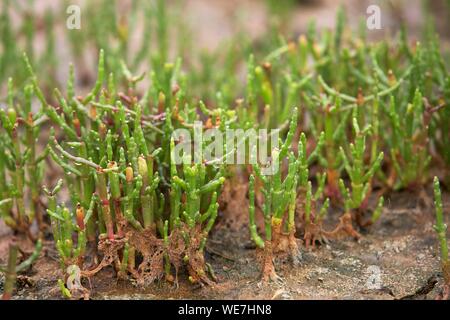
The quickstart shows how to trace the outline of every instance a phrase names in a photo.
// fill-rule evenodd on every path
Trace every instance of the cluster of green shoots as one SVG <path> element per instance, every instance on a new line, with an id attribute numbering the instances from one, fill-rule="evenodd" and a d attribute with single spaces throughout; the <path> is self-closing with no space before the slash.
<path id="1" fill-rule="evenodd" d="M 204 258 L 207 239 L 219 214 L 221 188 L 227 178 L 242 172 L 248 177 L 249 203 L 249 233 L 256 246 L 263 251 L 263 280 L 278 280 L 273 258 L 288 253 L 294 263 L 299 262 L 302 245 L 297 237 L 301 236 L 307 249 L 329 239 L 349 236 L 358 239 L 360 230 L 375 223 L 382 215 L 384 198 L 392 190 L 410 189 L 420 193 L 429 181 L 428 172 L 431 164 L 441 167 L 447 187 L 450 182 L 450 108 L 450 77 L 435 32 L 429 27 L 423 43 L 408 44 L 405 29 L 401 31 L 396 41 L 368 42 L 363 27 L 356 35 L 346 28 L 344 10 L 339 10 L 335 31 L 317 31 L 312 22 L 306 34 L 294 40 L 274 35 L 281 21 L 273 22 L 270 39 L 257 47 L 241 34 L 216 52 L 193 55 L 201 62 L 198 66 L 187 53 L 190 41 L 182 42 L 174 49 L 169 38 L 170 16 L 163 0 L 150 3 L 135 1 L 129 13 L 118 14 L 109 1 L 101 1 L 101 14 L 91 7 L 87 33 L 70 31 L 73 52 L 78 58 L 92 45 L 99 50 L 97 77 L 92 89 L 82 97 L 75 92 L 85 71 L 70 65 L 66 88 L 51 91 L 44 77 L 46 63 L 37 61 L 30 51 L 19 58 L 17 46 L 8 47 L 15 33 L 8 25 L 8 9 L 1 16 L 2 48 L 11 48 L 2 56 L 1 65 L 0 83 L 14 72 L 15 78 L 8 81 L 6 105 L 0 114 L 0 217 L 16 234 L 25 235 L 35 242 L 51 235 L 59 254 L 62 274 L 59 285 L 65 297 L 86 297 L 90 293 L 83 285 L 83 279 L 92 277 L 105 267 L 112 267 L 120 280 L 133 278 L 142 286 L 163 278 L 177 284 L 179 270 L 183 269 L 192 283 L 214 284 L 214 272 Z M 194 135 L 212 127 L 223 133 L 229 129 L 279 129 L 281 136 L 278 148 L 273 147 L 267 154 L 270 164 L 280 169 L 267 173 L 266 163 L 254 163 L 250 166 L 220 163 L 177 153 L 177 146 L 186 142 L 174 133 L 179 129 Z M 133 54 L 130 36 L 137 28 L 135 22 L 142 13 L 146 31 L 137 53 Z M 331 205 L 342 215 L 334 230 L 326 231 L 323 223 Z M 246 67 L 245 84 L 238 73 L 243 63 Z M 179 21 L 180 39 L 189 37 Z M 437 228 L 441 236 L 442 220 L 438 219 Z M 177 58 L 171 58 L 170 51 L 175 51 Z M 148 76 L 139 69 L 151 70 Z M 259 212 L 264 222 L 259 224 Z"/>

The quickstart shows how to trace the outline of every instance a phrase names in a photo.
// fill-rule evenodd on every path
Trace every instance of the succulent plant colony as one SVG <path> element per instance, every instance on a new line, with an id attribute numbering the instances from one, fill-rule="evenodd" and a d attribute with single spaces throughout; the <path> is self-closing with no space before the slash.
<path id="1" fill-rule="evenodd" d="M 425 199 L 424 187 L 430 182 L 429 167 L 439 167 L 443 184 L 450 187 L 450 107 L 450 74 L 435 33 L 430 26 L 422 42 L 408 43 L 405 28 L 395 41 L 368 42 L 363 27 L 356 35 L 345 27 L 345 11 L 338 12 L 335 31 L 318 32 L 312 22 L 306 35 L 288 40 L 280 36 L 269 37 L 256 49 L 242 33 L 213 53 L 192 54 L 188 51 L 190 39 L 181 21 L 170 25 L 170 15 L 162 0 L 151 2 L 134 2 L 129 15 L 118 17 L 110 1 L 100 1 L 99 7 L 86 10 L 91 15 L 85 32 L 67 31 L 73 55 L 79 59 L 89 46 L 99 51 L 97 78 L 92 89 L 84 95 L 76 93 L 77 79 L 85 77 L 89 70 L 77 70 L 70 64 L 66 88 L 62 88 L 55 75 L 57 67 L 53 30 L 54 18 L 51 13 L 45 15 L 47 50 L 40 58 L 33 50 L 33 20 L 24 19 L 26 49 L 15 44 L 16 31 L 10 24 L 9 10 L 27 13 L 24 8 L 10 8 L 10 1 L 4 1 L 0 22 L 0 83 L 7 83 L 7 97 L 0 112 L 0 218 L 18 235 L 27 237 L 36 243 L 36 251 L 27 261 L 16 267 L 17 246 L 12 244 L 6 274 L 5 295 L 10 296 L 15 275 L 37 259 L 44 238 L 53 238 L 64 276 L 59 283 L 63 295 L 72 298 L 89 296 L 82 282 L 106 267 L 112 267 L 120 279 L 134 278 L 142 287 L 162 278 L 176 284 L 181 270 L 193 284 L 212 285 L 215 280 L 213 270 L 204 257 L 205 244 L 219 213 L 219 198 L 224 181 L 236 174 L 239 166 L 248 178 L 249 230 L 251 238 L 262 253 L 262 280 L 279 280 L 275 270 L 276 257 L 287 255 L 297 264 L 302 250 L 311 249 L 318 243 L 342 237 L 361 238 L 359 230 L 377 222 L 383 210 L 383 196 L 394 190 L 409 189 Z M 174 161 L 177 142 L 172 133 L 177 129 L 196 130 L 195 121 L 201 121 L 204 129 L 280 129 L 280 143 L 267 156 L 281 168 L 274 175 L 263 175 L 263 164 L 240 165 L 185 161 L 179 166 Z M 439 181 L 435 178 L 434 184 L 437 221 L 436 227 L 442 250 L 442 263 L 448 290 L 449 264 Z M 342 214 L 335 230 L 325 230 L 323 222 L 331 205 Z M 135 22 L 141 14 L 146 26 L 141 44 L 131 43 L 130 35 L 137 29 Z M 175 49 L 169 36 L 169 28 L 175 28 L 181 41 Z M 238 69 L 246 66 L 245 84 L 239 77 Z M 61 190 L 68 190 L 68 201 L 62 201 Z M 263 229 L 258 228 L 258 214 L 263 217 Z M 133 75 L 144 67 L 150 74 Z M 57 179 L 45 179 L 55 171 Z M 52 188 L 43 186 L 50 181 L 56 185 Z M 176 58 L 171 57 L 170 48 L 176 50 Z"/>

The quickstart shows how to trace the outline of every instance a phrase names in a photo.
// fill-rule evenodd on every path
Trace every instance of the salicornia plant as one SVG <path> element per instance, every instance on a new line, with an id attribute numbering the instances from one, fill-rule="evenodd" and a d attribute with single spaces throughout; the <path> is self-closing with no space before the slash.
<path id="1" fill-rule="evenodd" d="M 366 164 L 365 161 L 366 139 L 368 131 L 372 128 L 367 125 L 362 131 L 355 116 L 353 118 L 353 126 L 355 137 L 355 141 L 349 145 L 350 157 L 341 146 L 340 150 L 345 169 L 349 177 L 351 184 L 351 189 L 346 188 L 343 180 L 339 180 L 339 185 L 344 198 L 345 213 L 341 218 L 341 224 L 337 227 L 342 229 L 343 231 L 352 237 L 359 238 L 360 236 L 353 228 L 351 223 L 352 219 L 351 215 L 353 210 L 355 210 L 357 223 L 362 226 L 374 223 L 380 216 L 383 204 L 383 197 L 379 198 L 377 206 L 372 215 L 371 219 L 365 223 L 361 220 L 363 213 L 367 206 L 366 204 L 372 189 L 372 178 L 379 168 L 384 155 L 381 151 L 373 162 Z"/>
<path id="2" fill-rule="evenodd" d="M 14 96 L 13 80 L 9 78 L 8 93 L 8 110 L 0 109 L 1 129 L 0 133 L 1 137 L 0 174 L 2 181 L 0 188 L 0 193 L 2 197 L 0 208 L 0 215 L 7 225 L 16 231 L 26 234 L 32 239 L 42 235 L 46 225 L 43 220 L 43 208 L 40 198 L 40 182 L 42 178 L 43 161 L 47 155 L 45 151 L 40 155 L 36 146 L 42 120 L 42 114 L 32 112 L 32 97 L 33 91 L 32 87 L 27 85 L 24 90 L 25 100 L 20 103 L 16 103 Z M 36 235 L 31 232 L 30 227 L 35 219 L 39 226 L 40 234 Z M 31 195 L 31 201 L 27 201 L 28 191 Z"/>
<path id="3" fill-rule="evenodd" d="M 258 188 L 254 175 L 250 176 L 249 194 L 250 202 L 249 206 L 250 228 L 251 235 L 256 245 L 264 250 L 264 255 L 262 275 L 263 280 L 276 280 L 278 279 L 273 262 L 274 254 L 287 252 L 296 264 L 299 258 L 299 254 L 297 240 L 295 236 L 296 229 L 295 224 L 295 210 L 297 195 L 298 176 L 297 176 L 301 163 L 299 158 L 294 156 L 293 152 L 289 150 L 297 125 L 297 109 L 294 109 L 294 115 L 291 120 L 289 131 L 285 140 L 280 147 L 272 149 L 270 158 L 272 168 L 270 172 L 260 164 L 256 164 L 252 167 L 260 184 Z M 255 216 L 256 207 L 255 194 L 259 189 L 262 194 L 264 199 L 262 210 L 264 218 L 264 239 L 259 235 L 256 227 Z M 282 163 L 287 159 L 288 161 L 288 171 L 283 180 L 282 176 Z"/>
<path id="4" fill-rule="evenodd" d="M 39 256 L 41 252 L 42 248 L 42 242 L 39 238 L 36 243 L 34 250 L 29 257 L 17 265 L 18 254 L 19 248 L 17 243 L 15 242 L 10 243 L 9 248 L 8 263 L 6 267 L 0 266 L 0 272 L 5 274 L 5 280 L 3 286 L 4 287 L 3 291 L 2 300 L 8 300 L 12 297 L 16 282 L 17 274 L 26 270 L 30 267 Z"/>
<path id="5" fill-rule="evenodd" d="M 437 234 L 440 245 L 441 255 L 441 262 L 444 281 L 444 286 L 443 299 L 447 300 L 450 293 L 450 262 L 448 254 L 447 235 L 446 237 L 447 226 L 444 221 L 443 209 L 441 192 L 439 184 L 439 180 L 436 176 L 434 179 L 434 193 L 436 217 L 436 223 L 434 227 Z"/>

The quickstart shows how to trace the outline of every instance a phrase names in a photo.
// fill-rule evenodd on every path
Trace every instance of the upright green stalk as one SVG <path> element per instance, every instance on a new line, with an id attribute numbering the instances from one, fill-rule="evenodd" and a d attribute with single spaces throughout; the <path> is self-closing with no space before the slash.
<path id="1" fill-rule="evenodd" d="M 434 177 L 434 192 L 436 216 L 436 224 L 434 227 L 437 233 L 440 244 L 441 250 L 441 261 L 444 268 L 450 268 L 448 252 L 448 248 L 446 234 L 447 227 L 444 221 L 442 201 L 441 192 L 439 184 L 439 179 L 436 177 Z"/>
<path id="2" fill-rule="evenodd" d="M 2 297 L 3 300 L 9 300 L 11 297 L 15 286 L 16 278 L 16 263 L 17 259 L 18 247 L 16 243 L 11 243 L 9 246 L 9 252 L 8 263 L 6 273 L 6 277 L 4 285 L 4 291 Z"/>

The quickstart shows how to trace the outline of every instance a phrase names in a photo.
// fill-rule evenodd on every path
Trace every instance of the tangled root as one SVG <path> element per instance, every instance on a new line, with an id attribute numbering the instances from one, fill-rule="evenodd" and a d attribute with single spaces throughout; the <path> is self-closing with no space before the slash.
<path id="1" fill-rule="evenodd" d="M 449 300 L 450 296 L 450 285 L 446 284 L 445 284 L 443 288 L 443 290 L 441 294 L 437 297 L 437 300 Z"/>
<path id="2" fill-rule="evenodd" d="M 421 186 L 418 198 L 418 205 L 419 207 L 421 203 L 422 204 L 424 208 L 432 208 L 434 205 L 432 198 L 427 194 L 423 186 L 422 188 Z"/>
<path id="3" fill-rule="evenodd" d="M 295 236 L 295 230 L 292 230 L 289 235 L 289 249 L 292 262 L 295 266 L 300 264 L 301 259 L 302 257 L 301 252 L 298 245 L 298 240 Z"/>
<path id="4" fill-rule="evenodd" d="M 307 222 L 305 211 L 305 205 L 304 200 L 301 195 L 297 198 L 297 202 L 296 215 L 299 217 L 297 227 L 299 229 L 303 229 L 304 231 L 303 239 L 306 250 L 314 249 L 317 241 L 321 243 L 327 243 L 328 241 L 326 233 L 323 229 L 321 219 L 316 219 L 316 200 L 312 201 L 311 208 L 311 213 Z"/>
<path id="5" fill-rule="evenodd" d="M 281 224 L 275 223 L 272 222 L 272 236 L 271 247 L 272 252 L 278 255 L 288 254 L 292 260 L 294 264 L 298 264 L 301 256 L 299 249 L 298 242 L 297 244 L 298 239 L 295 236 L 295 229 L 294 229 L 288 233 L 282 232 L 281 228 Z"/>
<path id="6" fill-rule="evenodd" d="M 189 274 L 189 278 L 192 283 L 198 283 L 202 285 L 207 285 L 211 286 L 215 283 L 207 276 L 206 267 L 206 262 L 205 264 L 203 253 L 198 251 L 194 251 L 190 257 L 189 255 L 189 260 L 187 265 L 187 269 Z"/>

